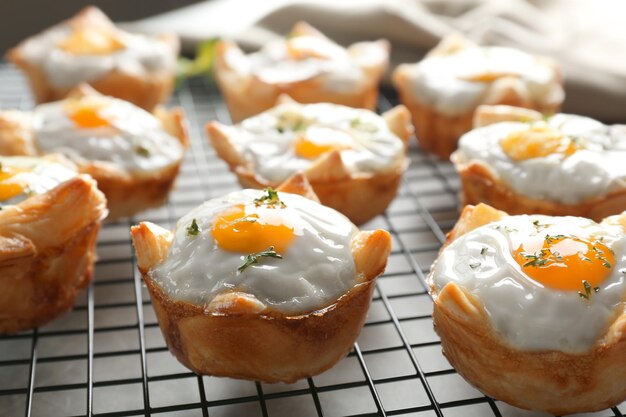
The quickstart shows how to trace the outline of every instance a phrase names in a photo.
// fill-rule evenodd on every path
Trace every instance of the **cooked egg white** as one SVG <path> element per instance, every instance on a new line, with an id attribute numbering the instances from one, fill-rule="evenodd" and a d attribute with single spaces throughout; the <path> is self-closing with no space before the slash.
<path id="1" fill-rule="evenodd" d="M 325 153 L 334 150 L 339 150 L 344 165 L 353 174 L 390 172 L 398 168 L 404 161 L 404 143 L 390 131 L 386 123 L 382 118 L 371 111 L 326 103 L 308 104 L 286 103 L 246 120 L 234 127 L 232 139 L 236 148 L 252 165 L 255 173 L 273 183 L 280 183 L 295 173 L 307 169 L 314 161 Z"/>
<path id="2" fill-rule="evenodd" d="M 152 277 L 170 297 L 206 306 L 216 295 L 233 290 L 239 290 L 252 294 L 269 307 L 285 313 L 304 313 L 330 304 L 355 285 L 355 268 L 351 250 L 351 239 L 357 230 L 353 224 L 340 213 L 298 195 L 279 192 L 279 198 L 285 205 L 275 204 L 255 203 L 255 199 L 262 199 L 268 192 L 248 189 L 231 193 L 224 197 L 211 200 L 193 210 L 178 221 L 174 241 L 165 260 L 150 272 Z M 259 262 L 242 268 L 248 255 L 267 251 L 271 246 L 280 257 L 259 257 Z"/>
<path id="3" fill-rule="evenodd" d="M 79 164 L 99 161 L 112 164 L 124 170 L 137 173 L 155 171 L 174 164 L 182 157 L 183 149 L 178 140 L 165 132 L 159 120 L 144 110 L 126 101 L 104 96 L 88 96 L 80 98 L 72 98 L 57 102 L 38 105 L 33 112 L 33 127 L 35 140 L 39 149 L 45 153 L 60 152 Z"/>
<path id="4" fill-rule="evenodd" d="M 50 84 L 58 88 L 69 88 L 83 82 L 87 82 L 97 79 L 113 70 L 119 70 L 125 73 L 134 74 L 141 76 L 157 70 L 174 71 L 177 59 L 168 46 L 161 42 L 146 36 L 132 34 L 113 29 L 96 27 L 76 27 L 67 24 L 54 27 L 26 41 L 21 52 L 25 59 L 41 68 Z"/>
<path id="5" fill-rule="evenodd" d="M 524 350 L 556 350 L 580 354 L 590 349 L 605 332 L 623 306 L 626 299 L 626 236 L 621 227 L 599 224 L 584 218 L 523 215 L 507 217 L 503 220 L 480 227 L 461 236 L 444 249 L 434 265 L 430 278 L 439 292 L 449 283 L 455 283 L 466 290 L 481 302 L 495 331 L 514 347 Z"/>
<path id="6" fill-rule="evenodd" d="M 0 157 L 0 205 L 5 206 L 18 204 L 29 197 L 36 194 L 43 194 L 77 175 L 76 171 L 62 164 L 43 159 L 26 157 Z"/>
<path id="7" fill-rule="evenodd" d="M 411 66 L 410 76 L 413 92 L 419 100 L 429 107 L 435 109 L 440 113 L 450 116 L 464 114 L 481 104 L 491 85 L 503 77 L 510 76 L 516 77 L 528 89 L 532 102 L 543 103 L 555 102 L 555 97 L 563 95 L 557 72 L 551 67 L 539 61 L 531 55 L 515 49 L 502 47 L 473 47 L 462 49 L 455 53 L 427 57 L 417 64 Z"/>
<path id="8" fill-rule="evenodd" d="M 626 129 L 619 126 L 608 126 L 586 117 L 558 113 L 544 121 L 531 123 L 515 122 L 502 122 L 475 129 L 461 137 L 455 158 L 461 163 L 478 163 L 487 167 L 506 184 L 518 193 L 536 199 L 544 199 L 569 204 L 576 204 L 588 198 L 604 195 L 612 191 L 626 188 Z"/>

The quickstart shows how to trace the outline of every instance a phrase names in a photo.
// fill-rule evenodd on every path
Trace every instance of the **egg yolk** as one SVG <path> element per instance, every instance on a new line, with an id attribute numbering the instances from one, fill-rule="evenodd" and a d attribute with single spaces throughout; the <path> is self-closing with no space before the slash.
<path id="1" fill-rule="evenodd" d="M 559 131 L 550 127 L 544 122 L 531 125 L 528 129 L 516 131 L 511 133 L 501 141 L 501 146 L 504 152 L 512 159 L 517 161 L 540 157 L 544 157 L 551 154 L 558 153 L 568 156 L 580 149 L 578 143 L 570 137 L 565 135 Z"/>
<path id="2" fill-rule="evenodd" d="M 336 46 L 326 40 L 311 36 L 299 36 L 287 40 L 286 45 L 288 57 L 295 60 L 301 60 L 311 58 L 328 59 L 337 54 L 337 50 Z"/>
<path id="3" fill-rule="evenodd" d="M 610 274 L 614 261 L 614 254 L 608 247 L 599 241 L 561 235 L 553 236 L 547 235 L 543 239 L 539 238 L 525 242 L 513 252 L 514 259 L 521 266 L 524 273 L 544 286 L 558 290 L 571 291 L 579 291 L 583 288 L 581 283 L 584 279 L 593 287 L 599 286 Z"/>
<path id="4" fill-rule="evenodd" d="M 257 213 L 253 212 L 249 214 L 246 213 L 246 205 L 236 205 L 224 211 L 218 215 L 212 227 L 212 234 L 219 247 L 224 250 L 249 254 L 263 251 L 272 246 L 277 253 L 284 254 L 294 238 L 294 229 L 283 224 L 269 224 Z M 281 210 L 280 205 L 273 208 L 263 208 L 267 210 Z"/>
<path id="5" fill-rule="evenodd" d="M 334 150 L 341 150 L 350 149 L 353 143 L 353 139 L 349 133 L 335 129 L 319 127 L 317 128 L 310 128 L 304 133 L 298 135 L 294 144 L 294 148 L 296 155 L 308 159 L 314 159 L 325 153 Z"/>
<path id="6" fill-rule="evenodd" d="M 102 55 L 109 54 L 125 47 L 113 31 L 101 28 L 84 26 L 86 27 L 78 27 L 73 30 L 69 36 L 62 40 L 59 44 L 59 48 L 69 53 L 76 55 Z"/>
<path id="7" fill-rule="evenodd" d="M 7 181 L 16 175 L 17 173 L 23 171 L 10 167 L 5 167 L 3 166 L 0 170 L 0 201 L 4 201 L 12 198 L 24 192 L 24 187 L 20 184 L 15 182 Z"/>
<path id="8" fill-rule="evenodd" d="M 101 114 L 101 111 L 104 106 L 103 103 L 97 101 L 83 100 L 78 100 L 74 102 L 70 102 L 67 106 L 66 111 L 67 116 L 72 120 L 77 127 L 87 129 L 104 127 L 108 127 L 111 125 L 110 121 Z"/>

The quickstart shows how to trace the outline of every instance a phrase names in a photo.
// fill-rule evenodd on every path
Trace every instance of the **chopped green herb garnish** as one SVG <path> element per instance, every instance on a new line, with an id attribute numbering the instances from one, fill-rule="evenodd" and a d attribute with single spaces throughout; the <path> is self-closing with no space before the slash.
<path id="1" fill-rule="evenodd" d="M 519 231 L 517 230 L 519 229 L 511 228 L 510 228 L 507 226 L 506 226 L 497 225 L 492 227 L 496 230 L 498 230 L 502 229 L 508 233 L 515 232 Z"/>
<path id="2" fill-rule="evenodd" d="M 276 128 L 279 133 L 282 133 L 289 130 L 296 132 L 301 132 L 305 130 L 311 122 L 305 118 L 300 114 L 291 110 L 289 110 L 282 113 L 277 116 Z"/>
<path id="3" fill-rule="evenodd" d="M 197 236 L 200 232 L 200 231 L 199 227 L 195 218 L 193 218 L 191 224 L 187 227 L 186 232 L 187 230 L 187 236 Z"/>
<path id="4" fill-rule="evenodd" d="M 266 194 L 259 198 L 254 199 L 255 206 L 258 206 L 263 204 L 271 206 L 279 205 L 283 208 L 287 206 L 279 199 L 278 192 L 271 187 L 267 187 L 264 191 Z"/>
<path id="5" fill-rule="evenodd" d="M 584 292 L 579 291 L 578 293 L 579 297 L 589 300 L 591 296 L 593 290 L 593 293 L 597 293 L 601 290 L 600 289 L 599 287 L 594 287 L 592 288 L 588 281 L 584 280 L 582 281 Z"/>
<path id="6" fill-rule="evenodd" d="M 559 235 L 551 235 L 553 236 L 547 235 L 545 237 L 545 242 L 549 245 L 551 245 L 552 244 L 554 240 L 560 240 L 566 238 L 566 236 L 561 234 L 557 234 Z"/>
<path id="7" fill-rule="evenodd" d="M 481 255 L 484 255 L 488 250 L 488 248 L 487 247 L 483 247 L 480 252 Z"/>
<path id="8" fill-rule="evenodd" d="M 471 263 L 469 264 L 470 268 L 474 269 L 480 266 L 482 264 L 479 262 L 474 262 L 476 263 Z"/>
<path id="9" fill-rule="evenodd" d="M 246 255 L 244 264 L 243 264 L 238 268 L 238 272 L 240 273 L 250 266 L 258 263 L 260 258 L 266 257 L 273 258 L 282 259 L 282 256 L 274 250 L 274 246 L 270 246 L 267 250 L 247 255 Z"/>
<path id="10" fill-rule="evenodd" d="M 358 117 L 353 119 L 350 122 L 350 127 L 354 129 L 357 129 L 361 131 L 370 132 L 374 132 L 378 130 L 378 128 L 375 123 L 374 123 L 370 121 L 364 121 Z"/>
<path id="11" fill-rule="evenodd" d="M 527 267 L 531 266 L 536 267 L 545 265 L 549 261 L 545 257 L 547 250 L 543 249 L 535 254 L 522 253 L 522 256 L 529 261 L 524 264 L 523 267 Z"/>
<path id="12" fill-rule="evenodd" d="M 146 147 L 139 145 L 137 145 L 134 149 L 135 153 L 143 157 L 148 157 L 150 156 L 150 152 Z"/>

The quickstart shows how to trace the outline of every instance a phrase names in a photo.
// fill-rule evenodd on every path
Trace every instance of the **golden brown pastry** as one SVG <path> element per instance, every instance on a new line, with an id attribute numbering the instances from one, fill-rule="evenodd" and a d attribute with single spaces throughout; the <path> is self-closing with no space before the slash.
<path id="1" fill-rule="evenodd" d="M 377 102 L 379 82 L 387 67 L 390 44 L 385 40 L 355 43 L 346 49 L 337 44 L 315 29 L 304 22 L 298 22 L 286 38 L 269 43 L 256 53 L 245 55 L 236 44 L 226 41 L 218 43 L 216 55 L 216 79 L 227 104 L 233 122 L 237 122 L 271 108 L 281 94 L 287 94 L 298 102 L 307 103 L 328 102 L 354 107 L 374 110 Z"/>
<path id="2" fill-rule="evenodd" d="M 242 190 L 206 202 L 180 219 L 175 230 L 170 231 L 145 221 L 130 229 L 136 250 L 139 269 L 148 287 L 159 323 L 170 350 L 179 361 L 196 373 L 273 382 L 291 382 L 320 373 L 334 365 L 349 352 L 365 320 L 376 278 L 384 270 L 390 250 L 390 235 L 384 231 L 361 232 L 341 214 L 319 204 L 305 178 L 298 174 L 277 190 Z"/>
<path id="3" fill-rule="evenodd" d="M 533 56 L 516 49 L 500 47 L 481 47 L 459 35 L 452 35 L 445 38 L 417 64 L 402 64 L 393 72 L 393 81 L 402 101 L 411 112 L 418 140 L 422 149 L 446 160 L 456 148 L 459 137 L 471 129 L 474 110 L 481 104 L 504 104 L 534 109 L 549 115 L 559 110 L 564 97 L 559 69 L 554 62 L 546 58 Z"/>
<path id="4" fill-rule="evenodd" d="M 151 111 L 159 104 L 167 101 L 173 88 L 177 57 L 179 52 L 179 39 L 173 34 L 164 34 L 153 37 L 127 33 L 119 29 L 97 7 L 89 6 L 73 17 L 25 40 L 8 52 L 7 58 L 21 69 L 29 80 L 35 98 L 38 103 L 60 100 L 81 83 L 88 83 L 99 92 L 125 100 Z"/>
<path id="5" fill-rule="evenodd" d="M 77 174 L 72 164 L 60 157 L 49 156 L 44 158 L 10 157 L 0 157 L 0 289 L 0 334 L 13 333 L 43 325 L 73 307 L 77 294 L 89 284 L 93 270 L 97 234 L 102 220 L 106 215 L 106 199 L 89 176 Z"/>
<path id="6" fill-rule="evenodd" d="M 125 101 L 102 95 L 85 86 L 81 86 L 67 98 L 61 101 L 39 105 L 32 112 L 10 111 L 0 111 L 0 153 L 6 155 L 39 155 L 55 152 L 62 153 L 76 163 L 80 172 L 90 174 L 107 197 L 111 219 L 127 216 L 148 208 L 161 205 L 166 199 L 178 172 L 187 143 L 187 133 L 182 111 L 178 109 L 168 111 L 158 108 L 151 114 Z"/>
<path id="7" fill-rule="evenodd" d="M 300 104 L 282 95 L 277 106 L 272 109 L 250 118 L 235 126 L 227 126 L 214 121 L 207 124 L 207 133 L 218 155 L 229 164 L 230 169 L 237 175 L 242 186 L 255 188 L 276 187 L 296 172 L 303 172 L 323 204 L 341 212 L 356 224 L 362 224 L 385 210 L 396 194 L 403 174 L 409 164 L 406 152 L 408 139 L 412 132 L 409 113 L 403 106 L 399 106 L 379 116 L 369 110 L 357 109 L 329 103 Z"/>
<path id="8" fill-rule="evenodd" d="M 461 194 L 464 204 L 475 204 L 483 202 L 512 214 L 535 213 L 588 217 L 600 222 L 601 218 L 626 211 L 626 125 L 608 126 L 590 118 L 560 113 L 546 118 L 536 111 L 508 106 L 480 106 L 477 110 L 475 120 L 476 128 L 462 137 L 459 143 L 459 148 L 451 157 L 459 174 L 462 186 Z"/>
<path id="9" fill-rule="evenodd" d="M 434 264 L 428 280 L 434 301 L 433 319 L 445 356 L 462 376 L 487 395 L 521 408 L 544 411 L 558 415 L 601 410 L 618 404 L 626 399 L 626 246 L 626 213 L 606 218 L 599 224 L 584 218 L 535 215 L 509 216 L 484 204 L 466 207 Z"/>

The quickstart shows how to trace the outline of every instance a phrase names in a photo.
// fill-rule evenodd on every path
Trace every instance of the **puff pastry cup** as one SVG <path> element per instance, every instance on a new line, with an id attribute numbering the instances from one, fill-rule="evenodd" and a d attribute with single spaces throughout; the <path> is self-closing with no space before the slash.
<path id="1" fill-rule="evenodd" d="M 406 155 L 409 138 L 413 131 L 410 122 L 410 114 L 404 106 L 398 106 L 382 114 L 382 124 L 378 116 L 369 112 L 324 103 L 301 105 L 286 96 L 281 96 L 275 108 L 234 126 L 227 126 L 217 122 L 209 122 L 206 127 L 208 137 L 217 153 L 237 176 L 242 187 L 257 188 L 276 187 L 290 175 L 300 170 L 304 173 L 322 204 L 336 209 L 358 225 L 363 224 L 385 210 L 395 196 L 409 161 Z M 363 158 L 387 158 L 383 166 L 375 169 L 350 167 L 342 155 L 344 151 L 351 152 L 350 145 L 332 144 L 333 139 L 342 139 L 336 135 L 356 135 L 361 128 L 366 129 L 360 133 L 373 135 L 368 139 L 359 139 L 362 149 L 355 147 L 356 152 L 366 153 L 372 150 L 373 154 Z M 306 136 L 318 136 L 323 144 L 310 146 L 303 155 L 311 153 L 307 156 L 299 155 L 297 147 L 305 141 Z M 280 135 L 267 140 L 267 148 L 259 147 L 260 140 L 268 131 Z M 243 147 L 241 139 L 250 134 L 251 140 L 247 149 Z M 261 167 L 268 163 L 268 172 L 262 172 Z M 250 152 L 251 146 L 257 146 L 258 152 Z M 275 146 L 281 147 L 278 151 L 271 150 Z"/>
<path id="2" fill-rule="evenodd" d="M 450 233 L 428 279 L 434 302 L 433 318 L 435 329 L 440 336 L 443 352 L 448 360 L 463 377 L 487 395 L 521 408 L 544 411 L 557 415 L 603 410 L 622 402 L 626 397 L 626 306 L 623 289 L 623 278 L 619 281 L 622 291 L 613 313 L 608 315 L 607 324 L 602 331 L 602 323 L 582 317 L 586 314 L 585 306 L 590 307 L 607 287 L 595 294 L 590 288 L 585 300 L 584 294 L 579 291 L 580 298 L 574 293 L 570 301 L 582 305 L 582 316 L 570 318 L 572 326 L 576 328 L 592 325 L 601 328 L 599 335 L 588 349 L 574 353 L 555 349 L 522 349 L 507 341 L 495 328 L 499 319 L 495 314 L 488 314 L 483 300 L 479 299 L 464 283 L 450 281 L 442 288 L 435 284 L 437 277 L 435 270 L 438 263 L 442 262 L 447 248 L 458 239 L 490 223 L 509 218 L 508 214 L 483 204 L 465 207 L 457 224 Z M 626 237 L 626 211 L 624 213 L 604 219 L 600 226 L 617 228 Z M 534 308 L 535 316 L 547 314 L 545 307 L 549 307 L 544 299 L 543 306 Z M 543 319 L 536 316 L 536 321 L 530 320 L 529 327 L 541 326 Z M 560 336 L 548 334 L 545 339 L 554 339 Z M 544 342 L 537 339 L 528 343 L 535 344 Z M 615 273 L 626 274 L 625 268 Z M 502 289 L 508 284 L 501 280 Z"/>
<path id="3" fill-rule="evenodd" d="M 379 82 L 387 68 L 390 45 L 386 40 L 355 43 L 346 49 L 340 46 L 306 23 L 300 22 L 295 25 L 286 39 L 270 43 L 256 53 L 245 55 L 235 43 L 228 41 L 222 41 L 217 45 L 215 74 L 218 85 L 224 97 L 233 122 L 237 122 L 273 107 L 279 95 L 286 94 L 298 101 L 304 103 L 327 102 L 374 110 L 377 102 Z"/>
<path id="4" fill-rule="evenodd" d="M 392 75 L 393 84 L 398 91 L 401 101 L 411 112 L 418 140 L 422 149 L 446 160 L 455 149 L 460 136 L 471 129 L 474 110 L 480 104 L 502 104 L 530 108 L 549 115 L 558 111 L 564 98 L 559 68 L 552 60 L 542 57 L 534 57 L 516 49 L 499 47 L 480 47 L 457 33 L 445 38 L 417 64 L 400 64 Z"/>
<path id="5" fill-rule="evenodd" d="M 101 95 L 87 85 L 81 85 L 62 101 L 37 106 L 32 112 L 11 110 L 0 112 L 0 155 L 40 155 L 50 152 L 62 152 L 76 163 L 80 172 L 91 175 L 107 197 L 110 220 L 134 214 L 145 209 L 161 205 L 167 197 L 179 170 L 188 141 L 186 123 L 181 109 L 165 110 L 157 107 L 152 115 L 127 102 Z"/>
<path id="6" fill-rule="evenodd" d="M 106 199 L 89 176 L 70 172 L 68 180 L 56 171 L 55 178 L 48 178 L 39 184 L 24 184 L 20 192 L 24 199 L 6 205 L 6 197 L 13 199 L 19 182 L 11 179 L 28 170 L 18 168 L 16 176 L 14 160 L 19 159 L 23 166 L 25 158 L 13 158 L 3 157 L 0 173 L 0 189 L 3 199 L 0 214 L 0 312 L 0 334 L 12 333 L 37 327 L 46 324 L 73 307 L 76 297 L 90 282 L 96 257 L 96 239 L 101 222 L 106 215 Z M 50 156 L 41 159 L 27 158 L 27 164 L 47 164 L 48 168 L 69 163 L 56 157 Z M 27 173 L 21 180 L 27 179 L 35 174 Z"/>
<path id="7" fill-rule="evenodd" d="M 118 29 L 98 8 L 90 5 L 71 18 L 23 41 L 8 52 L 7 58 L 25 73 L 36 101 L 41 103 L 63 99 L 76 86 L 85 82 L 103 94 L 117 97 L 149 110 L 168 100 L 174 85 L 176 62 L 180 47 L 178 37 L 173 34 L 163 34 L 153 37 L 131 34 Z"/>
<path id="8" fill-rule="evenodd" d="M 596 221 L 626 210 L 626 169 L 623 162 L 626 158 L 626 125 L 606 126 L 592 119 L 571 115 L 558 114 L 547 118 L 540 113 L 532 110 L 508 106 L 485 106 L 477 108 L 474 119 L 474 130 L 462 138 L 459 148 L 451 157 L 461 181 L 461 204 L 476 204 L 483 202 L 512 214 L 536 213 L 551 215 L 570 215 L 590 218 Z M 525 130 L 532 131 L 533 135 L 517 138 L 518 145 L 510 136 Z M 554 152 L 546 151 L 557 138 L 562 142 Z M 481 143 L 482 137 L 493 135 L 493 141 Z M 504 147 L 494 142 L 508 143 Z M 480 129 L 492 125 L 496 125 L 488 129 Z"/>
<path id="9" fill-rule="evenodd" d="M 313 277 L 304 275 L 293 282 L 281 274 L 280 263 L 296 261 L 289 252 L 283 253 L 283 258 L 266 267 L 272 270 L 265 275 L 257 296 L 243 289 L 251 276 L 232 288 L 225 287 L 208 300 L 193 302 L 177 299 L 155 280 L 155 268 L 172 254 L 170 247 L 179 235 L 151 223 L 143 222 L 130 230 L 136 250 L 139 269 L 149 290 L 158 320 L 169 349 L 181 363 L 196 373 L 264 381 L 290 383 L 302 378 L 318 374 L 331 367 L 349 352 L 363 325 L 371 299 L 376 277 L 384 271 L 391 246 L 389 234 L 382 230 L 367 232 L 354 230 L 345 255 L 354 260 L 354 269 L 346 291 L 317 305 L 299 297 L 306 308 L 298 307 L 284 312 L 279 305 L 263 302 L 262 291 L 281 290 L 267 286 L 287 287 Z M 297 174 L 278 189 L 279 197 L 291 207 L 295 199 L 316 201 L 315 195 L 303 176 Z M 229 262 L 227 257 L 223 260 L 202 268 L 217 268 Z M 230 253 L 236 264 L 243 261 L 245 257 Z M 297 258 L 309 257 L 308 253 L 298 252 Z M 327 215 L 333 210 L 318 206 Z M 199 288 L 207 288 L 207 283 L 203 281 Z M 243 190 L 258 194 L 257 190 Z M 190 279 L 188 271 L 184 279 Z"/>

